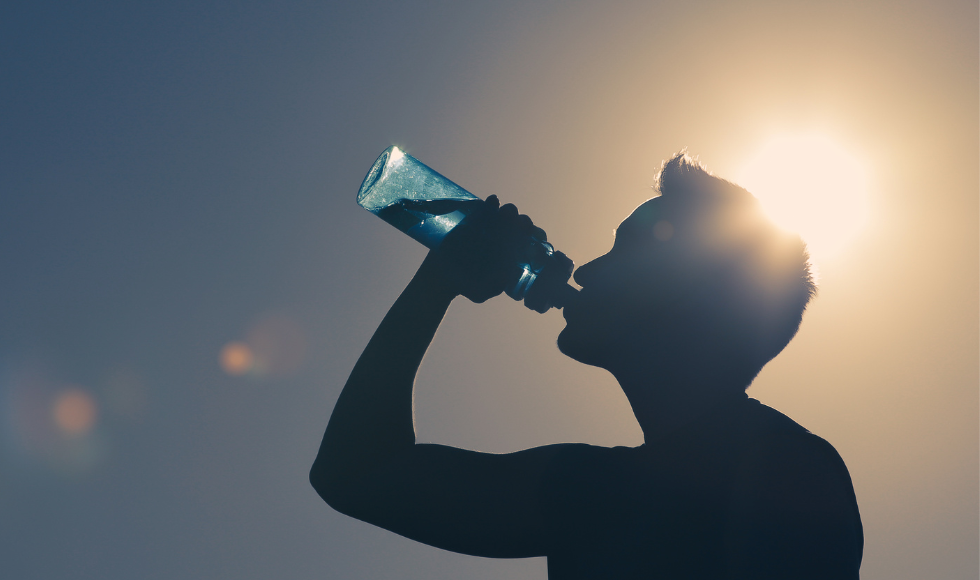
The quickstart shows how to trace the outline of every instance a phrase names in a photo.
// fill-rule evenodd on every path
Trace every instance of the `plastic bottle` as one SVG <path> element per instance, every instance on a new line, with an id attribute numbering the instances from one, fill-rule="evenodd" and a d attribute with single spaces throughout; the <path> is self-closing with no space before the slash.
<path id="1" fill-rule="evenodd" d="M 397 147 L 392 145 L 381 154 L 365 177 L 357 196 L 358 204 L 432 250 L 439 246 L 446 234 L 482 205 L 483 200 L 465 190 Z M 549 306 L 561 308 L 576 291 L 566 283 L 572 271 L 572 263 L 548 243 L 529 236 L 528 243 L 521 255 L 515 256 L 516 264 L 513 278 L 504 291 L 515 300 L 525 300 L 537 282 L 539 287 L 535 288 L 535 307 L 528 301 L 528 306 L 543 312 Z M 540 294 L 543 290 L 549 295 L 544 299 Z"/>

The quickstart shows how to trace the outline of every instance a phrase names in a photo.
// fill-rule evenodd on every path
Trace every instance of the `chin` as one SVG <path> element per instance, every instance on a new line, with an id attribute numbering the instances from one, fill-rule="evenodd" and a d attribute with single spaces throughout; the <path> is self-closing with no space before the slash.
<path id="1" fill-rule="evenodd" d="M 584 336 L 581 333 L 577 334 L 571 331 L 567 325 L 560 333 L 557 338 L 557 346 L 560 352 L 577 361 L 592 366 L 603 367 L 600 351 L 594 343 L 594 337 Z"/>

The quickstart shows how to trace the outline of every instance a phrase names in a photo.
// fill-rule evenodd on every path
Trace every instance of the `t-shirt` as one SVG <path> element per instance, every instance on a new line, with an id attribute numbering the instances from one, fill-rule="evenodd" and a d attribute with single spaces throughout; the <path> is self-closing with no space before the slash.
<path id="1" fill-rule="evenodd" d="M 553 460 L 542 486 L 541 503 L 549 529 L 548 566 L 550 580 L 589 579 L 857 579 L 863 551 L 863 532 L 852 484 L 843 460 L 830 444 L 775 410 L 745 396 L 720 405 L 680 429 L 636 448 L 569 445 Z"/>

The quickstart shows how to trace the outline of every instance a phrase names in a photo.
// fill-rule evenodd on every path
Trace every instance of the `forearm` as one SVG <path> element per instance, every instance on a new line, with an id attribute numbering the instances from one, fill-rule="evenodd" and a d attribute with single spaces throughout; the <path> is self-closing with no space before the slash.
<path id="1" fill-rule="evenodd" d="M 311 479 L 320 494 L 325 497 L 339 493 L 347 486 L 353 485 L 371 471 L 412 448 L 415 443 L 412 398 L 414 380 L 424 355 L 455 294 L 427 260 L 388 312 L 356 364 L 334 408 L 311 473 Z"/>

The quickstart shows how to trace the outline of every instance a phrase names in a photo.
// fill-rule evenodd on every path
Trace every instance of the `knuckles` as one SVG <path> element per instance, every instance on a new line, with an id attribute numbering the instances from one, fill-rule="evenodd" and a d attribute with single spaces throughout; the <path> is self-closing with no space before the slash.
<path id="1" fill-rule="evenodd" d="M 513 268 L 531 237 L 546 242 L 546 232 L 535 225 L 529 216 L 520 213 L 514 204 L 499 205 L 496 196 L 490 196 L 480 208 L 449 233 L 437 249 L 433 250 L 445 276 L 452 281 L 458 293 L 477 303 L 482 303 L 503 292 L 513 273 Z M 550 305 L 545 300 L 535 299 L 527 307 L 543 313 Z"/>

